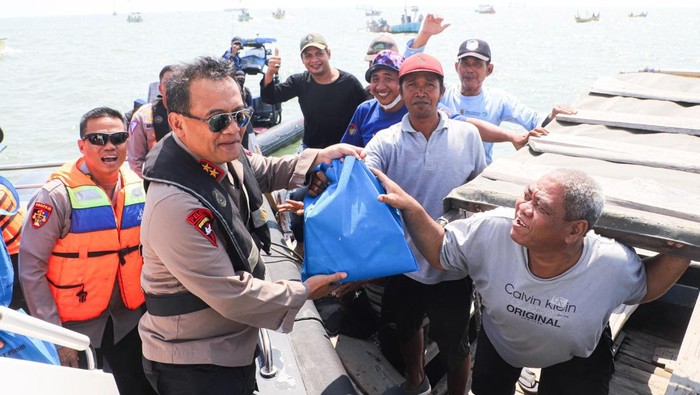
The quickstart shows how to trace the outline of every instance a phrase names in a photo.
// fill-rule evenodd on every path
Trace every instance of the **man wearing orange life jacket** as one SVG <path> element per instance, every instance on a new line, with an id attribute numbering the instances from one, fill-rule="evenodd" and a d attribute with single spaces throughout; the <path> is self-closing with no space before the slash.
<path id="1" fill-rule="evenodd" d="M 143 262 L 140 252 L 140 226 L 145 195 L 141 179 L 133 172 L 122 166 L 126 157 L 126 142 L 129 137 L 122 114 L 110 108 L 100 107 L 90 111 L 81 118 L 79 148 L 83 156 L 76 161 L 67 163 L 53 174 L 33 199 L 23 227 L 20 251 L 20 279 L 31 314 L 41 319 L 87 335 L 96 351 L 98 366 L 102 365 L 102 358 L 108 362 L 121 394 L 154 394 L 144 375 L 141 360 L 141 343 L 137 329 L 138 321 L 145 311 L 143 293 L 140 287 L 140 275 Z M 58 348 L 62 365 L 76 367 L 84 364 L 84 357 L 79 359 L 77 350 Z"/>

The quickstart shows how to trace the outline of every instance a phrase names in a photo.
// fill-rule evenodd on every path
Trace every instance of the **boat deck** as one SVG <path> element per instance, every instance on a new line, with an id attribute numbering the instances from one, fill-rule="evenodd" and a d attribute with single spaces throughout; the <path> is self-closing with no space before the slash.
<path id="1" fill-rule="evenodd" d="M 616 372 L 611 383 L 610 394 L 700 394 L 700 310 L 697 299 L 700 282 L 700 210 L 700 97 L 700 78 L 667 74 L 629 73 L 599 80 L 573 104 L 579 114 L 559 117 L 547 127 L 551 135 L 531 140 L 528 149 L 523 149 L 508 157 L 499 158 L 477 178 L 451 192 L 445 200 L 446 215 L 452 219 L 499 206 L 512 207 L 524 188 L 545 172 L 556 167 L 577 168 L 587 172 L 600 182 L 606 195 L 606 205 L 603 216 L 596 226 L 598 233 L 651 253 L 672 253 L 685 256 L 695 261 L 684 277 L 694 277 L 693 281 L 674 286 L 662 299 L 621 314 L 620 323 L 610 322 L 617 339 Z M 348 373 L 355 381 L 367 384 L 360 390 L 370 394 L 378 394 L 404 380 L 385 361 L 375 345 L 367 341 L 341 338 L 336 348 Z M 433 382 L 434 394 L 446 394 L 446 384 Z M 668 241 L 684 243 L 683 249 L 669 248 Z M 343 353 L 346 348 L 354 352 Z"/>

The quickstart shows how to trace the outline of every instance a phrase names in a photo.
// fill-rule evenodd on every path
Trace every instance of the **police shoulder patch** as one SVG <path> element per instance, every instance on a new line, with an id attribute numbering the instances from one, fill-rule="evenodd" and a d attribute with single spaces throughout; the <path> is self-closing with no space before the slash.
<path id="1" fill-rule="evenodd" d="M 53 210 L 53 206 L 40 202 L 35 202 L 32 211 L 31 219 L 33 228 L 37 229 L 41 228 L 48 220 Z"/>
<path id="2" fill-rule="evenodd" d="M 208 210 L 203 208 L 199 208 L 192 211 L 187 217 L 187 222 L 195 227 L 210 243 L 216 247 L 218 247 L 215 234 L 213 229 L 212 222 L 213 214 Z"/>

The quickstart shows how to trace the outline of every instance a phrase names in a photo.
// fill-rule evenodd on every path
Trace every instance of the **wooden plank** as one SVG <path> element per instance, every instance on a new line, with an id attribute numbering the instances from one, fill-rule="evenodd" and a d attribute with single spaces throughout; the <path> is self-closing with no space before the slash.
<path id="1" fill-rule="evenodd" d="M 688 77 L 700 78 L 700 71 L 688 70 L 675 70 L 651 68 L 648 67 L 639 71 L 640 72 L 657 73 Z"/>
<path id="2" fill-rule="evenodd" d="M 624 304 L 617 307 L 612 313 L 609 320 L 609 324 L 611 328 L 612 335 L 612 339 L 616 339 L 622 328 L 627 321 L 639 305 L 624 305 Z"/>
<path id="3" fill-rule="evenodd" d="M 633 164 L 685 171 L 695 173 L 700 173 L 700 165 L 697 152 L 686 151 L 619 142 L 612 144 L 608 140 L 571 135 L 551 134 L 546 136 L 530 138 L 528 143 L 531 149 L 540 153 L 551 153 L 569 156 L 596 159 L 617 163 Z"/>
<path id="4" fill-rule="evenodd" d="M 603 186 L 607 201 L 603 215 L 595 227 L 596 232 L 607 237 L 614 238 L 623 243 L 661 253 L 671 253 L 700 261 L 700 216 L 697 210 L 700 198 L 669 186 L 661 186 L 653 181 L 633 180 L 622 182 L 601 177 L 595 177 Z M 452 191 L 445 199 L 445 210 L 458 210 L 485 211 L 495 206 L 514 207 L 515 200 L 522 195 L 524 187 L 532 183 L 542 174 L 554 167 L 529 164 L 505 158 L 501 158 L 488 167 L 477 179 Z M 679 249 L 669 248 L 667 241 L 682 242 L 686 247 Z"/>
<path id="5" fill-rule="evenodd" d="M 593 177 L 601 185 L 608 205 L 614 205 L 664 215 L 700 223 L 700 212 L 697 208 L 700 203 L 700 196 L 694 195 L 684 190 L 643 177 L 638 177 L 627 180 L 616 179 L 598 176 Z M 513 183 L 524 187 L 533 183 L 542 175 L 556 167 L 525 163 L 507 158 L 501 158 L 485 169 L 480 176 L 493 180 Z"/>
<path id="6" fill-rule="evenodd" d="M 637 388 L 637 394 L 663 394 L 668 384 L 668 379 L 644 371 L 627 365 L 617 364 L 615 370 L 614 378 L 619 382 L 623 380 L 628 380 L 629 386 L 633 388 Z"/>
<path id="7" fill-rule="evenodd" d="M 602 111 L 579 109 L 577 114 L 566 115 L 562 114 L 557 114 L 557 121 L 584 124 L 602 125 L 612 127 L 626 128 L 656 132 L 678 133 L 683 134 L 700 135 L 700 119 L 637 114 L 616 112 L 612 111 Z"/>
<path id="8" fill-rule="evenodd" d="M 402 383 L 404 379 L 392 366 L 377 347 L 373 341 L 353 338 L 348 336 L 340 335 L 337 340 L 336 349 L 340 358 L 348 373 L 353 380 L 360 388 L 360 390 L 367 394 L 380 394 Z"/>
<path id="9" fill-rule="evenodd" d="M 662 89 L 654 89 L 609 77 L 603 77 L 596 81 L 593 86 L 589 89 L 589 92 L 614 96 L 631 97 L 645 99 L 649 99 L 687 103 L 700 104 L 700 95 L 696 94 Z"/>
<path id="10" fill-rule="evenodd" d="M 698 298 L 681 346 L 673 375 L 665 395 L 696 394 L 700 393 L 700 298 Z"/>
<path id="11" fill-rule="evenodd" d="M 645 371 L 651 374 L 655 374 L 668 380 L 669 380 L 673 374 L 659 367 L 647 362 L 639 360 L 639 359 L 632 357 L 625 353 L 621 353 L 615 359 L 616 366 L 622 364 L 630 366 L 640 370 Z"/>

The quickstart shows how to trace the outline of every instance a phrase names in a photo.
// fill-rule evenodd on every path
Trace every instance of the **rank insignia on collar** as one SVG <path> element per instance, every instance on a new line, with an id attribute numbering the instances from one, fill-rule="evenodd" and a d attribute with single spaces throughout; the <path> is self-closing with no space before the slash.
<path id="1" fill-rule="evenodd" d="M 208 161 L 204 160 L 200 160 L 199 162 L 203 169 L 207 174 L 213 178 L 218 182 L 222 179 L 223 175 L 225 174 L 223 169 Z"/>
<path id="2" fill-rule="evenodd" d="M 47 204 L 40 202 L 35 202 L 33 208 L 31 217 L 32 225 L 35 229 L 41 228 L 48 220 L 53 210 L 53 207 Z"/>
<path id="3" fill-rule="evenodd" d="M 208 209 L 200 208 L 196 209 L 189 214 L 187 218 L 187 222 L 195 227 L 213 246 L 218 247 L 215 234 L 213 229 L 212 222 L 213 215 Z"/>

